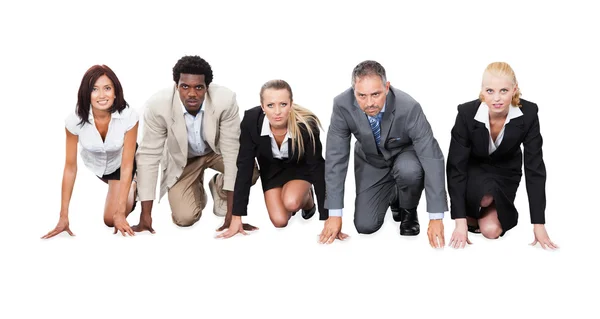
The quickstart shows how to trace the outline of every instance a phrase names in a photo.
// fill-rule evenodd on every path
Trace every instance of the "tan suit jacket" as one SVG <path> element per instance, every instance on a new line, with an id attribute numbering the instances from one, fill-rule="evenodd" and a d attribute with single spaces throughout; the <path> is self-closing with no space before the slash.
<path id="1" fill-rule="evenodd" d="M 161 171 L 160 198 L 178 181 L 187 163 L 188 149 L 187 129 L 181 104 L 180 96 L 174 84 L 173 87 L 162 90 L 152 96 L 147 102 L 144 108 L 143 125 L 143 137 L 136 154 L 137 168 L 138 197 L 140 201 L 155 200 L 156 184 L 160 164 Z M 236 161 L 239 149 L 240 122 L 238 106 L 235 93 L 227 88 L 211 83 L 208 88 L 202 108 L 204 112 L 202 127 L 206 141 L 212 150 L 223 157 L 225 171 L 223 190 L 233 191 L 237 172 Z"/>

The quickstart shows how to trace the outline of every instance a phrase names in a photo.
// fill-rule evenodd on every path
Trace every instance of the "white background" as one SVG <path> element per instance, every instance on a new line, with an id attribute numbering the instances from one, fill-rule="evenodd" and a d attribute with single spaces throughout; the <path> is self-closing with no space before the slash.
<path id="1" fill-rule="evenodd" d="M 598 318 L 597 302 L 598 270 L 598 162 L 594 155 L 598 116 L 599 62 L 597 10 L 581 1 L 498 1 L 396 2 L 367 1 L 319 2 L 249 1 L 242 3 L 197 0 L 155 4 L 108 1 L 70 4 L 61 1 L 5 2 L 0 6 L 0 64 L 2 160 L 0 203 L 0 318 L 130 318 L 135 317 L 180 318 L 254 317 L 275 318 L 339 317 L 394 318 L 409 316 L 454 318 L 475 317 L 496 318 L 512 316 Z M 252 188 L 248 221 L 261 228 L 253 234 L 220 241 L 213 238 L 222 220 L 213 215 L 211 199 L 200 221 L 191 228 L 179 228 L 172 223 L 167 197 L 153 209 L 155 236 L 145 232 L 130 239 L 115 235 L 101 222 L 107 188 L 81 162 L 70 207 L 70 222 L 76 238 L 62 234 L 50 240 L 39 239 L 58 222 L 64 154 L 64 117 L 75 108 L 78 86 L 85 71 L 94 64 L 108 64 L 121 79 L 127 102 L 141 113 L 144 102 L 159 89 L 172 84 L 172 68 L 181 55 L 199 54 L 213 66 L 215 82 L 236 91 L 241 112 L 259 104 L 259 87 L 268 80 L 281 77 L 292 85 L 296 102 L 315 111 L 327 130 L 333 97 L 349 87 L 352 68 L 363 59 L 375 59 L 384 65 L 392 85 L 412 95 L 423 107 L 445 156 L 458 104 L 477 98 L 483 69 L 489 62 L 507 61 L 515 70 L 525 99 L 538 103 L 547 172 L 547 231 L 561 249 L 552 253 L 527 244 L 534 240 L 523 179 L 515 201 L 520 213 L 519 225 L 495 242 L 471 234 L 473 245 L 464 250 L 430 248 L 426 237 L 427 219 L 424 197 L 419 207 L 422 233 L 415 238 L 401 237 L 389 213 L 383 227 L 375 235 L 358 235 L 353 225 L 354 174 L 350 168 L 346 181 L 344 228 L 351 238 L 326 247 L 316 243 L 323 222 L 295 217 L 285 230 L 275 229 L 269 222 L 260 186 Z M 446 240 L 450 238 L 455 223 L 445 216 Z M 128 221 L 137 224 L 140 205 Z"/>

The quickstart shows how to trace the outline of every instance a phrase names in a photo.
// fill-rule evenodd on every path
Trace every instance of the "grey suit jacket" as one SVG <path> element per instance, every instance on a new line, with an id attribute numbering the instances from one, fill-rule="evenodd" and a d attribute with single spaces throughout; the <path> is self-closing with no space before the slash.
<path id="1" fill-rule="evenodd" d="M 350 153 L 350 145 L 351 133 L 357 140 L 355 146 L 355 173 L 357 193 L 370 187 L 390 173 L 395 156 L 407 149 L 413 148 L 423 168 L 428 213 L 442 213 L 448 211 L 445 183 L 445 174 L 444 157 L 419 103 L 406 93 L 390 86 L 386 101 L 386 107 L 381 124 L 381 154 L 378 153 L 375 140 L 367 117 L 357 104 L 352 87 L 334 98 L 333 110 L 327 136 L 326 153 L 326 185 L 327 193 L 325 206 L 329 209 L 338 209 L 343 208 L 344 187 Z"/>
<path id="2" fill-rule="evenodd" d="M 187 129 L 181 105 L 180 97 L 175 85 L 162 90 L 152 96 L 145 105 L 144 116 L 143 136 L 136 155 L 137 167 L 138 196 L 140 201 L 154 200 L 159 167 L 159 163 L 162 170 L 159 199 L 177 182 L 187 163 L 188 149 Z M 240 123 L 239 110 L 235 93 L 227 88 L 211 83 L 209 87 L 202 107 L 204 111 L 203 129 L 206 141 L 212 150 L 217 154 L 222 155 L 224 164 L 224 190 L 233 191 L 237 172 L 236 160 L 239 150 Z"/>

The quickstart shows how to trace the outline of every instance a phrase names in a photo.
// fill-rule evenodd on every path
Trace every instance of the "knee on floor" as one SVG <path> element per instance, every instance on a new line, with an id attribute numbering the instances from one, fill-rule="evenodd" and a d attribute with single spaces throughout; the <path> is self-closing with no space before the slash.
<path id="1" fill-rule="evenodd" d="M 271 220 L 273 224 L 276 228 L 285 228 L 288 224 L 288 222 L 289 220 L 283 216 L 275 218 L 271 218 Z"/>
<path id="2" fill-rule="evenodd" d="M 104 222 L 107 227 L 114 227 L 114 223 L 113 216 L 111 215 L 106 215 L 105 213 L 104 218 Z"/>
<path id="3" fill-rule="evenodd" d="M 173 214 L 172 216 L 173 222 L 177 225 L 181 227 L 187 227 L 192 225 L 196 223 L 199 219 L 201 215 L 200 213 L 198 214 Z"/>
<path id="4" fill-rule="evenodd" d="M 370 234 L 374 233 L 380 229 L 382 225 L 381 224 L 373 223 L 360 222 L 355 219 L 355 226 L 358 233 L 363 234 Z"/>
<path id="5" fill-rule="evenodd" d="M 500 225 L 492 223 L 490 223 L 488 224 L 479 225 L 480 227 L 481 234 L 485 237 L 489 239 L 498 239 L 502 232 L 502 229 Z"/>

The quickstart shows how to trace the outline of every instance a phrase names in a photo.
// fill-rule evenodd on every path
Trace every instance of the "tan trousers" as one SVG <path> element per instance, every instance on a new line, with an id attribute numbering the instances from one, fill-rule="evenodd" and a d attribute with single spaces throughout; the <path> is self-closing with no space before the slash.
<path id="1" fill-rule="evenodd" d="M 205 169 L 210 168 L 218 171 L 215 184 L 216 188 L 213 194 L 213 202 L 214 206 L 226 210 L 227 204 L 227 193 L 223 189 L 224 166 L 222 156 L 213 152 L 211 152 L 203 156 L 188 159 L 187 163 L 179 179 L 168 191 L 168 198 L 172 213 L 172 219 L 175 224 L 181 226 L 191 226 L 199 220 L 208 200 L 204 188 L 204 173 Z M 258 178 L 258 170 L 255 164 L 253 180 L 253 185 Z"/>

